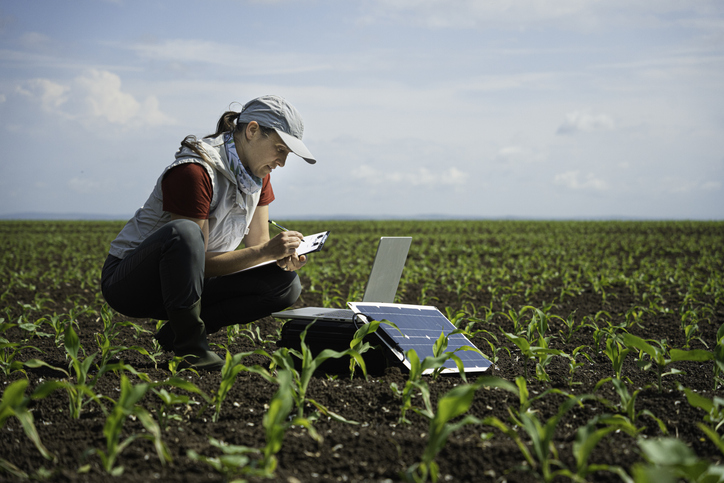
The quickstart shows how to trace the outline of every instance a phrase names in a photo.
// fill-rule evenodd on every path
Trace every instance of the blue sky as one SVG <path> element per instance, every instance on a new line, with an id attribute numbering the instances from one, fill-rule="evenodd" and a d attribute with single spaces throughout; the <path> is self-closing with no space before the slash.
<path id="1" fill-rule="evenodd" d="M 320 162 L 312 166 L 293 156 L 271 176 L 277 199 L 270 207 L 271 216 L 281 219 L 328 216 L 405 217 L 432 215 L 456 217 L 724 219 L 724 3 L 718 0 L 547 0 L 388 0 L 332 1 L 317 0 L 101 1 L 0 1 L 0 200 L 0 216 L 16 213 L 98 213 L 127 218 L 145 201 L 162 169 L 171 162 L 183 136 L 213 132 L 219 114 L 262 94 L 282 94 L 299 109 L 305 119 L 305 142 Z"/>

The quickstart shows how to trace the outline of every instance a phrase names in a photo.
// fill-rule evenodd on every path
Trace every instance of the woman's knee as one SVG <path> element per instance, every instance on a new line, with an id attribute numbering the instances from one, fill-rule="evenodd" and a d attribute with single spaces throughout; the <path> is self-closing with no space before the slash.
<path id="1" fill-rule="evenodd" d="M 203 246 L 204 242 L 203 233 L 200 226 L 195 221 L 188 219 L 177 219 L 171 221 L 164 226 L 171 231 L 173 236 L 179 238 L 179 239 L 191 244 L 197 244 L 200 242 Z"/>
<path id="2" fill-rule="evenodd" d="M 167 232 L 166 250 L 170 252 L 177 252 L 183 256 L 193 262 L 202 263 L 205 257 L 205 244 L 202 230 L 196 222 L 186 219 L 179 219 L 169 222 L 164 228 Z"/>
<path id="3" fill-rule="evenodd" d="M 296 273 L 289 273 L 291 278 L 283 289 L 279 291 L 275 301 L 278 305 L 280 310 L 292 306 L 297 300 L 301 294 L 302 288 L 300 280 Z"/>

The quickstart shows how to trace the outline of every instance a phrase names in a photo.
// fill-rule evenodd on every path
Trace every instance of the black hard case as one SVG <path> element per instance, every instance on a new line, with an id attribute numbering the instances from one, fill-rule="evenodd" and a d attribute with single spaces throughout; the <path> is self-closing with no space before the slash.
<path id="1" fill-rule="evenodd" d="M 305 342 L 315 357 L 323 350 L 330 349 L 341 352 L 350 348 L 350 344 L 357 329 L 352 322 L 317 320 L 310 326 L 313 320 L 291 319 L 282 325 L 281 338 L 277 343 L 278 346 L 301 351 L 301 333 L 309 326 L 305 338 Z M 399 365 L 385 349 L 384 345 L 375 332 L 365 337 L 364 342 L 368 342 L 372 348 L 362 354 L 369 375 L 382 375 L 387 367 Z M 321 364 L 317 372 L 323 374 L 340 374 L 349 373 L 350 358 L 346 356 L 335 359 L 329 358 Z M 298 371 L 301 367 L 301 361 L 294 357 Z"/>

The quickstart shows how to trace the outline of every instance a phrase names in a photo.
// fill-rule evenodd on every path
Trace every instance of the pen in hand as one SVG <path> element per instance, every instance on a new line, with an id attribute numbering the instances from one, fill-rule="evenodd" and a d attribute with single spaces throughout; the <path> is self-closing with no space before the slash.
<path id="1" fill-rule="evenodd" d="M 272 225 L 283 231 L 289 231 L 289 230 L 282 226 L 278 224 L 274 221 L 270 219 L 270 220 L 267 221 Z"/>
<path id="2" fill-rule="evenodd" d="M 288 229 L 280 225 L 274 221 L 270 219 L 268 220 L 269 224 L 270 224 L 283 231 L 289 231 Z M 306 262 L 306 257 L 302 254 L 299 258 L 299 259 L 302 263 Z M 286 271 L 288 269 L 286 266 L 282 266 L 282 269 Z M 290 259 L 293 257 L 288 257 L 284 259 L 289 261 L 287 261 L 288 264 Z M 296 252 L 295 250 L 295 254 L 296 256 Z"/>

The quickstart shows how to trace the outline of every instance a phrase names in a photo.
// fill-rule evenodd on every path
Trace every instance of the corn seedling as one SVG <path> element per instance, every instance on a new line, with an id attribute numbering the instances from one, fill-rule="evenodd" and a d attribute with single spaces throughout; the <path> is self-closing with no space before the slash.
<path id="1" fill-rule="evenodd" d="M 439 468 L 435 460 L 436 456 L 444 446 L 450 434 L 465 425 L 470 424 L 480 424 L 479 419 L 469 415 L 453 423 L 449 421 L 462 415 L 468 411 L 472 403 L 476 391 L 483 385 L 479 381 L 473 384 L 466 384 L 458 386 L 449 391 L 439 399 L 436 411 L 430 420 L 428 441 L 420 462 L 414 464 L 408 468 L 404 475 L 407 481 L 424 482 L 429 477 L 433 482 L 437 482 L 439 478 Z"/>
<path id="2" fill-rule="evenodd" d="M 713 352 L 714 356 L 714 389 L 716 389 L 718 383 L 724 383 L 724 377 L 721 376 L 724 374 L 724 324 L 722 324 L 717 331 L 717 341 Z"/>
<path id="3" fill-rule="evenodd" d="M 506 318 L 513 324 L 513 328 L 512 333 L 515 335 L 522 335 L 526 330 L 522 322 L 524 312 L 533 307 L 527 306 L 523 306 L 519 312 L 514 311 L 513 309 L 509 309 L 507 313 L 505 311 L 500 313 Z"/>
<path id="4" fill-rule="evenodd" d="M 627 329 L 631 328 L 634 326 L 642 327 L 641 320 L 642 316 L 647 312 L 645 308 L 639 306 L 635 306 L 630 308 L 626 311 L 624 315 L 625 325 Z"/>
<path id="5" fill-rule="evenodd" d="M 646 416 L 652 418 L 658 425 L 660 430 L 664 435 L 668 432 L 667 428 L 663 421 L 646 408 L 637 412 L 635 406 L 637 397 L 642 389 L 638 389 L 631 393 L 628 388 L 625 382 L 617 378 L 612 378 L 608 377 L 601 380 L 597 383 L 594 390 L 598 389 L 606 383 L 611 382 L 619 399 L 618 404 L 612 403 L 604 398 L 599 398 L 602 403 L 610 409 L 618 413 L 626 418 L 633 428 L 637 428 L 631 435 L 634 436 L 645 429 L 645 427 L 638 428 L 636 426 L 640 416 Z"/>
<path id="6" fill-rule="evenodd" d="M 678 349 L 671 349 L 668 354 L 670 358 L 667 358 L 666 341 L 653 341 L 655 345 L 650 344 L 645 340 L 631 334 L 626 333 L 622 335 L 624 341 L 627 346 L 631 346 L 639 350 L 638 366 L 646 371 L 654 365 L 657 372 L 658 388 L 660 393 L 662 390 L 662 377 L 668 375 L 680 373 L 681 371 L 674 369 L 666 373 L 663 372 L 669 364 L 679 361 L 693 361 L 700 362 L 715 359 L 715 353 L 704 350 L 694 350 L 686 351 Z M 649 360 L 643 359 L 642 354 L 646 353 L 649 357 Z"/>
<path id="7" fill-rule="evenodd" d="M 362 355 L 372 348 L 371 344 L 365 340 L 369 336 L 378 330 L 380 323 L 387 323 L 393 326 L 395 325 L 388 321 L 379 321 L 373 320 L 363 324 L 356 330 L 352 340 L 350 342 L 350 379 L 354 378 L 355 370 L 358 366 L 361 370 L 365 379 L 367 379 L 366 364 Z"/>
<path id="8" fill-rule="evenodd" d="M 269 355 L 263 350 L 250 351 L 252 352 L 239 353 L 232 356 L 229 351 L 226 351 L 225 362 L 221 372 L 221 381 L 218 389 L 211 402 L 215 407 L 215 412 L 212 421 L 217 422 L 220 416 L 222 405 L 229 391 L 232 387 L 238 375 L 242 370 L 256 373 L 261 375 L 268 380 L 272 380 L 271 375 L 264 369 L 259 366 L 248 367 L 241 363 L 242 359 L 253 354 L 260 354 L 269 357 Z"/>
<path id="9" fill-rule="evenodd" d="M 274 343 L 273 339 L 264 338 L 260 332 L 260 327 L 252 323 L 242 325 L 231 325 L 226 327 L 227 344 L 230 346 L 237 337 L 244 337 L 254 344 L 258 343 L 264 345 Z"/>
<path id="10" fill-rule="evenodd" d="M 412 464 L 402 476 L 408 481 L 422 482 L 427 480 L 428 475 L 433 482 L 439 481 L 439 468 L 435 460 L 437 455 L 445 445 L 450 434 L 468 424 L 481 424 L 482 420 L 470 415 L 454 422 L 450 422 L 467 412 L 472 404 L 475 392 L 482 387 L 501 388 L 517 394 L 517 389 L 512 383 L 500 378 L 489 376 L 482 376 L 473 383 L 457 386 L 449 391 L 440 398 L 435 412 L 427 411 L 417 411 L 421 414 L 425 415 L 430 421 L 427 444 L 420 462 Z"/>
<path id="11" fill-rule="evenodd" d="M 550 362 L 550 358 L 555 355 L 565 355 L 561 350 L 547 348 L 548 340 L 543 337 L 539 337 L 538 345 L 532 345 L 528 339 L 508 332 L 503 332 L 504 335 L 519 348 L 523 357 L 523 362 L 525 378 L 528 379 L 528 360 L 538 359 L 536 366 L 536 375 L 539 380 L 545 381 L 549 380 L 544 366 Z"/>
<path id="12" fill-rule="evenodd" d="M 106 441 L 106 447 L 105 451 L 98 449 L 91 451 L 100 457 L 104 470 L 113 476 L 120 476 L 124 470 L 124 466 L 115 466 L 116 461 L 123 450 L 137 438 L 142 437 L 152 441 L 160 462 L 164 464 L 171 461 L 170 453 L 162 439 L 160 427 L 147 410 L 137 404 L 149 389 L 151 385 L 147 383 L 141 383 L 137 385 L 132 385 L 126 376 L 122 374 L 120 383 L 121 387 L 120 397 L 108 415 L 103 431 Z M 125 420 L 131 416 L 135 416 L 143 425 L 147 433 L 133 434 L 121 441 L 121 434 Z"/>
<path id="13" fill-rule="evenodd" d="M 48 315 L 41 319 L 44 323 L 50 326 L 53 330 L 53 335 L 54 341 L 57 347 L 60 347 L 64 336 L 65 330 L 67 323 L 67 318 L 62 315 L 56 314 L 58 313 L 53 313 L 53 315 Z"/>
<path id="14" fill-rule="evenodd" d="M 457 367 L 459 375 L 464 382 L 467 382 L 464 370 L 464 365 L 459 357 L 454 353 L 460 350 L 471 350 L 480 353 L 479 350 L 470 346 L 462 346 L 451 352 L 446 351 L 449 340 L 449 336 L 459 331 L 454 331 L 447 335 L 442 330 L 440 335 L 433 345 L 433 356 L 425 357 L 431 359 L 432 365 L 429 367 L 433 369 L 431 373 L 433 380 L 436 380 L 445 369 L 444 363 L 449 360 L 453 360 Z"/>
<path id="15" fill-rule="evenodd" d="M 170 393 L 163 388 L 157 389 L 157 386 L 166 385 L 200 395 L 207 403 L 211 403 L 211 398 L 191 382 L 180 378 L 173 377 L 161 383 L 151 384 L 151 391 L 158 396 L 161 401 L 161 405 L 155 410 L 160 430 L 164 431 L 167 427 L 170 420 L 180 421 L 182 419 L 177 415 L 171 414 L 171 407 L 178 405 L 182 405 L 201 404 L 186 395 L 181 395 Z"/>
<path id="16" fill-rule="evenodd" d="M 620 379 L 624 361 L 631 349 L 624 347 L 621 342 L 621 338 L 617 335 L 610 334 L 606 340 L 604 354 L 608 357 L 612 364 L 613 372 L 615 378 Z"/>
<path id="17" fill-rule="evenodd" d="M 428 412 L 432 412 L 432 405 L 430 399 L 429 387 L 422 377 L 423 371 L 428 367 L 423 367 L 414 349 L 409 349 L 406 353 L 406 357 L 410 364 L 410 368 L 407 380 L 403 389 L 399 388 L 395 382 L 391 383 L 391 388 L 396 395 L 401 397 L 402 401 L 400 409 L 400 416 L 397 423 L 411 423 L 406 417 L 407 412 L 412 406 L 412 399 L 414 396 L 414 391 L 418 391 L 422 397 L 425 408 Z M 429 358 L 425 358 L 426 366 L 432 362 Z"/>
<path id="18" fill-rule="evenodd" d="M 529 409 L 522 412 L 515 413 L 509 409 L 510 415 L 515 424 L 524 430 L 528 437 L 533 450 L 532 454 L 535 458 L 533 469 L 537 471 L 544 481 L 551 482 L 558 474 L 569 475 L 571 474 L 558 459 L 558 452 L 552 442 L 558 423 L 565 414 L 576 405 L 582 405 L 581 402 L 590 396 L 583 396 L 579 397 L 571 397 L 562 403 L 557 414 L 544 421 L 540 420 L 536 412 Z M 564 467 L 560 470 L 553 470 L 553 466 Z"/>
<path id="19" fill-rule="evenodd" d="M 433 347 L 433 356 L 428 356 L 420 362 L 419 357 L 414 349 L 410 349 L 405 353 L 410 366 L 408 377 L 404 388 L 400 389 L 396 383 L 391 383 L 391 388 L 395 394 L 402 398 L 401 411 L 399 423 L 411 423 L 405 416 L 407 411 L 411 409 L 430 418 L 432 417 L 432 408 L 430 397 L 429 387 L 422 377 L 425 372 L 430 371 L 434 380 L 445 368 L 445 363 L 451 359 L 455 361 L 461 378 L 466 382 L 463 363 L 453 352 L 445 352 L 447 345 L 447 337 L 442 332 Z M 423 399 L 424 409 L 412 408 L 412 400 L 415 390 L 419 392 Z"/>
<path id="20" fill-rule="evenodd" d="M 721 482 L 724 478 L 724 466 L 716 465 L 705 459 L 699 458 L 682 440 L 671 438 L 663 438 L 659 439 L 638 439 L 638 444 L 648 464 L 638 463 L 633 466 L 632 471 L 635 483 L 674 483 L 680 481 L 703 483 L 714 483 Z"/>
<path id="21" fill-rule="evenodd" d="M 571 477 L 573 473 L 558 460 L 557 451 L 552 442 L 556 428 L 562 417 L 576 405 L 581 405 L 583 400 L 593 397 L 586 395 L 578 397 L 569 395 L 555 389 L 547 390 L 535 398 L 539 399 L 549 394 L 554 393 L 566 396 L 566 400 L 560 405 L 558 413 L 544 422 L 538 419 L 537 413 L 531 409 L 531 404 L 534 399 L 530 398 L 525 379 L 519 376 L 516 380 L 517 390 L 509 384 L 501 387 L 519 395 L 520 404 L 517 411 L 509 407 L 508 412 L 513 426 L 508 425 L 496 417 L 490 417 L 483 419 L 482 424 L 492 426 L 498 429 L 514 441 L 520 450 L 527 465 L 523 465 L 520 469 L 536 472 L 543 481 L 551 481 L 558 475 Z M 532 452 L 515 429 L 520 427 L 527 434 Z M 583 462 L 586 457 L 587 448 L 581 448 L 578 458 Z M 557 470 L 552 470 L 553 466 L 562 467 Z"/>
<path id="22" fill-rule="evenodd" d="M 288 418 L 292 410 L 294 401 L 295 385 L 293 381 L 293 375 L 292 371 L 281 369 L 278 373 L 277 378 L 279 387 L 269 404 L 269 408 L 263 418 L 263 425 L 266 436 L 266 444 L 262 451 L 262 466 L 267 475 L 272 475 L 277 465 L 276 455 L 281 449 L 285 432 L 293 425 L 298 425 L 306 428 L 310 436 L 318 442 L 323 441 L 308 419 L 298 416 L 288 422 Z"/>
<path id="23" fill-rule="evenodd" d="M 312 404 L 323 414 L 341 422 L 352 422 L 329 410 L 324 406 L 311 399 L 307 398 L 306 394 L 311 377 L 323 362 L 330 358 L 353 357 L 363 370 L 366 377 L 366 368 L 363 358 L 357 351 L 350 349 L 341 352 L 328 349 L 323 350 L 315 357 L 305 342 L 306 333 L 311 325 L 310 323 L 300 335 L 301 351 L 286 348 L 282 348 L 276 351 L 271 355 L 272 367 L 278 366 L 289 371 L 294 382 L 292 394 L 297 407 L 297 417 L 302 419 L 304 412 L 304 406 L 307 401 Z M 301 372 L 297 371 L 292 356 L 301 360 Z"/>
<path id="24" fill-rule="evenodd" d="M 499 341 L 496 335 L 489 331 L 485 330 L 481 330 L 476 332 L 476 334 L 485 333 L 486 335 L 482 337 L 485 342 L 488 346 L 490 350 L 488 354 L 484 354 L 485 357 L 491 361 L 491 363 L 496 364 L 498 363 L 500 357 L 498 353 L 502 348 L 508 355 L 509 358 L 511 354 L 510 350 L 506 347 L 499 345 Z M 468 331 L 465 335 L 471 335 Z M 488 337 L 492 338 L 493 340 L 492 342 Z"/>
<path id="25" fill-rule="evenodd" d="M 29 382 L 25 379 L 21 379 L 7 386 L 3 393 L 0 402 L 0 428 L 3 428 L 8 418 L 15 417 L 20 423 L 26 435 L 33 443 L 45 459 L 55 459 L 55 456 L 47 450 L 41 441 L 34 423 L 34 419 L 32 413 L 27 409 L 31 399 L 24 394 Z"/>
<path id="26" fill-rule="evenodd" d="M 7 331 L 18 325 L 6 322 L 4 318 L 0 318 L 0 370 L 7 376 L 17 371 L 24 372 L 22 362 L 15 359 L 18 354 L 27 349 L 32 349 L 41 352 L 38 348 L 28 345 L 23 345 L 18 342 L 12 342 L 5 337 Z"/>
<path id="27" fill-rule="evenodd" d="M 690 309 L 686 310 L 682 305 L 681 324 L 682 330 L 684 331 L 685 341 L 684 349 L 690 348 L 692 341 L 698 341 L 708 349 L 707 343 L 699 336 L 700 331 L 698 323 L 699 321 L 699 315 L 697 309 Z"/>
<path id="28" fill-rule="evenodd" d="M 67 355 L 71 360 L 69 364 L 69 371 L 59 368 L 49 366 L 41 361 L 32 360 L 25 363 L 30 367 L 47 366 L 66 375 L 67 380 L 51 380 L 43 382 L 37 387 L 33 394 L 33 398 L 42 398 L 58 389 L 65 389 L 69 399 L 69 411 L 72 418 L 79 419 L 84 406 L 92 401 L 97 403 L 101 410 L 105 412 L 105 407 L 100 403 L 101 397 L 94 392 L 94 388 L 98 381 L 105 373 L 113 371 L 128 371 L 143 380 L 148 381 L 148 375 L 137 371 L 132 367 L 122 363 L 105 364 L 100 366 L 94 376 L 89 378 L 89 371 L 97 353 L 85 358 L 81 361 L 78 355 L 82 348 L 78 337 L 71 324 L 66 326 L 64 343 Z M 75 378 L 75 383 L 71 382 L 71 373 Z"/>
<path id="29" fill-rule="evenodd" d="M 286 369 L 280 369 L 275 379 L 279 383 L 279 387 L 269 403 L 269 408 L 263 418 L 263 426 L 265 431 L 266 441 L 264 448 L 260 449 L 243 446 L 227 444 L 210 437 L 210 444 L 224 453 L 217 457 L 209 457 L 201 455 L 191 449 L 186 453 L 191 460 L 204 462 L 225 476 L 226 481 L 239 476 L 245 477 L 268 478 L 273 478 L 277 465 L 276 454 L 280 451 L 286 431 L 293 426 L 301 426 L 306 428 L 310 436 L 319 443 L 323 440 L 314 429 L 310 421 L 304 418 L 298 418 L 288 419 L 294 405 L 293 393 L 294 389 L 291 372 Z M 259 455 L 262 457 L 252 459 L 249 455 Z"/>
<path id="30" fill-rule="evenodd" d="M 183 372 L 190 372 L 199 375 L 198 371 L 192 366 L 188 364 L 185 364 L 185 359 L 179 356 L 175 356 L 169 360 L 168 365 L 168 369 L 172 376 L 176 376 Z"/>
<path id="31" fill-rule="evenodd" d="M 170 393 L 162 388 L 160 389 L 153 389 L 152 392 L 158 396 L 161 401 L 161 405 L 156 410 L 156 416 L 160 430 L 165 431 L 168 426 L 169 422 L 173 420 L 178 422 L 183 421 L 181 417 L 171 412 L 172 407 L 179 405 L 199 404 L 198 402 L 192 401 L 190 397 L 186 395 L 181 395 Z"/>
<path id="32" fill-rule="evenodd" d="M 138 333 L 144 331 L 139 325 L 128 321 L 120 322 L 114 320 L 114 311 L 105 303 L 101 308 L 101 319 L 103 327 L 102 332 L 95 334 L 96 340 L 99 347 L 99 358 L 98 367 L 104 366 L 119 353 L 128 350 L 134 350 L 144 355 L 150 355 L 145 348 L 138 346 L 132 346 L 128 347 L 115 345 L 115 341 L 123 327 L 131 327 Z"/>
<path id="33" fill-rule="evenodd" d="M 625 482 L 631 482 L 631 479 L 624 469 L 619 466 L 603 464 L 589 464 L 589 459 L 597 444 L 609 434 L 620 429 L 622 425 L 618 424 L 615 420 L 602 427 L 598 427 L 602 423 L 607 423 L 607 418 L 605 416 L 594 418 L 585 425 L 581 427 L 577 430 L 575 439 L 572 446 L 572 450 L 576 463 L 576 470 L 574 475 L 572 472 L 564 472 L 569 477 L 575 481 L 585 482 L 588 476 L 595 472 L 604 471 L 615 473 Z"/>
<path id="34" fill-rule="evenodd" d="M 702 423 L 697 423 L 697 427 L 705 434 L 720 451 L 724 456 L 724 436 L 720 435 L 717 431 Z"/>
<path id="35" fill-rule="evenodd" d="M 158 369 L 158 360 L 165 352 L 158 341 L 155 339 L 151 339 L 151 350 L 145 353 L 153 363 L 155 369 Z"/>
<path id="36" fill-rule="evenodd" d="M 561 330 L 559 332 L 563 337 L 566 344 L 570 343 L 572 336 L 582 328 L 582 325 L 577 323 L 574 318 L 575 310 L 568 315 L 566 319 L 560 318 L 564 323 L 567 330 L 565 332 Z"/>
<path id="37" fill-rule="evenodd" d="M 589 347 L 585 346 L 579 346 L 574 349 L 570 355 L 567 355 L 569 362 L 569 379 L 568 383 L 569 387 L 571 387 L 576 384 L 580 384 L 573 381 L 573 378 L 576 370 L 586 364 L 584 362 L 578 362 L 578 356 L 580 355 L 590 362 L 592 362 L 590 356 L 586 353 L 582 351 Z"/>
<path id="38" fill-rule="evenodd" d="M 88 374 L 96 354 L 86 357 L 81 361 L 78 354 L 81 349 L 80 341 L 77 334 L 73 328 L 71 323 L 67 325 L 65 335 L 65 348 L 68 355 L 71 359 L 70 364 L 70 369 L 72 370 L 76 380 L 75 384 L 68 383 L 62 386 L 66 388 L 69 398 L 69 403 L 71 416 L 77 420 L 80 416 L 82 409 L 86 402 L 85 397 L 96 400 L 96 396 L 92 389 L 100 376 L 101 370 L 93 378 L 89 378 Z"/>
<path id="39" fill-rule="evenodd" d="M 718 431 L 724 424 L 724 398 L 715 395 L 711 400 L 697 393 L 686 387 L 680 386 L 680 389 L 685 393 L 688 402 L 691 406 L 699 408 L 705 412 L 704 421 L 714 426 L 715 431 Z"/>
<path id="40" fill-rule="evenodd" d="M 247 455 L 260 453 L 259 449 L 244 446 L 227 444 L 214 438 L 209 438 L 209 441 L 212 446 L 220 450 L 223 454 L 216 457 L 211 457 L 202 455 L 193 450 L 188 450 L 187 455 L 191 460 L 205 463 L 224 476 L 224 481 L 230 481 L 234 482 L 247 480 L 238 480 L 232 479 L 238 476 L 250 476 L 259 473 L 252 464 L 252 459 Z"/>
<path id="41" fill-rule="evenodd" d="M 25 315 L 21 315 L 17 321 L 17 326 L 27 334 L 27 339 L 31 339 L 34 337 L 53 337 L 53 335 L 40 330 L 44 322 L 42 317 L 34 321 L 30 321 Z"/>

